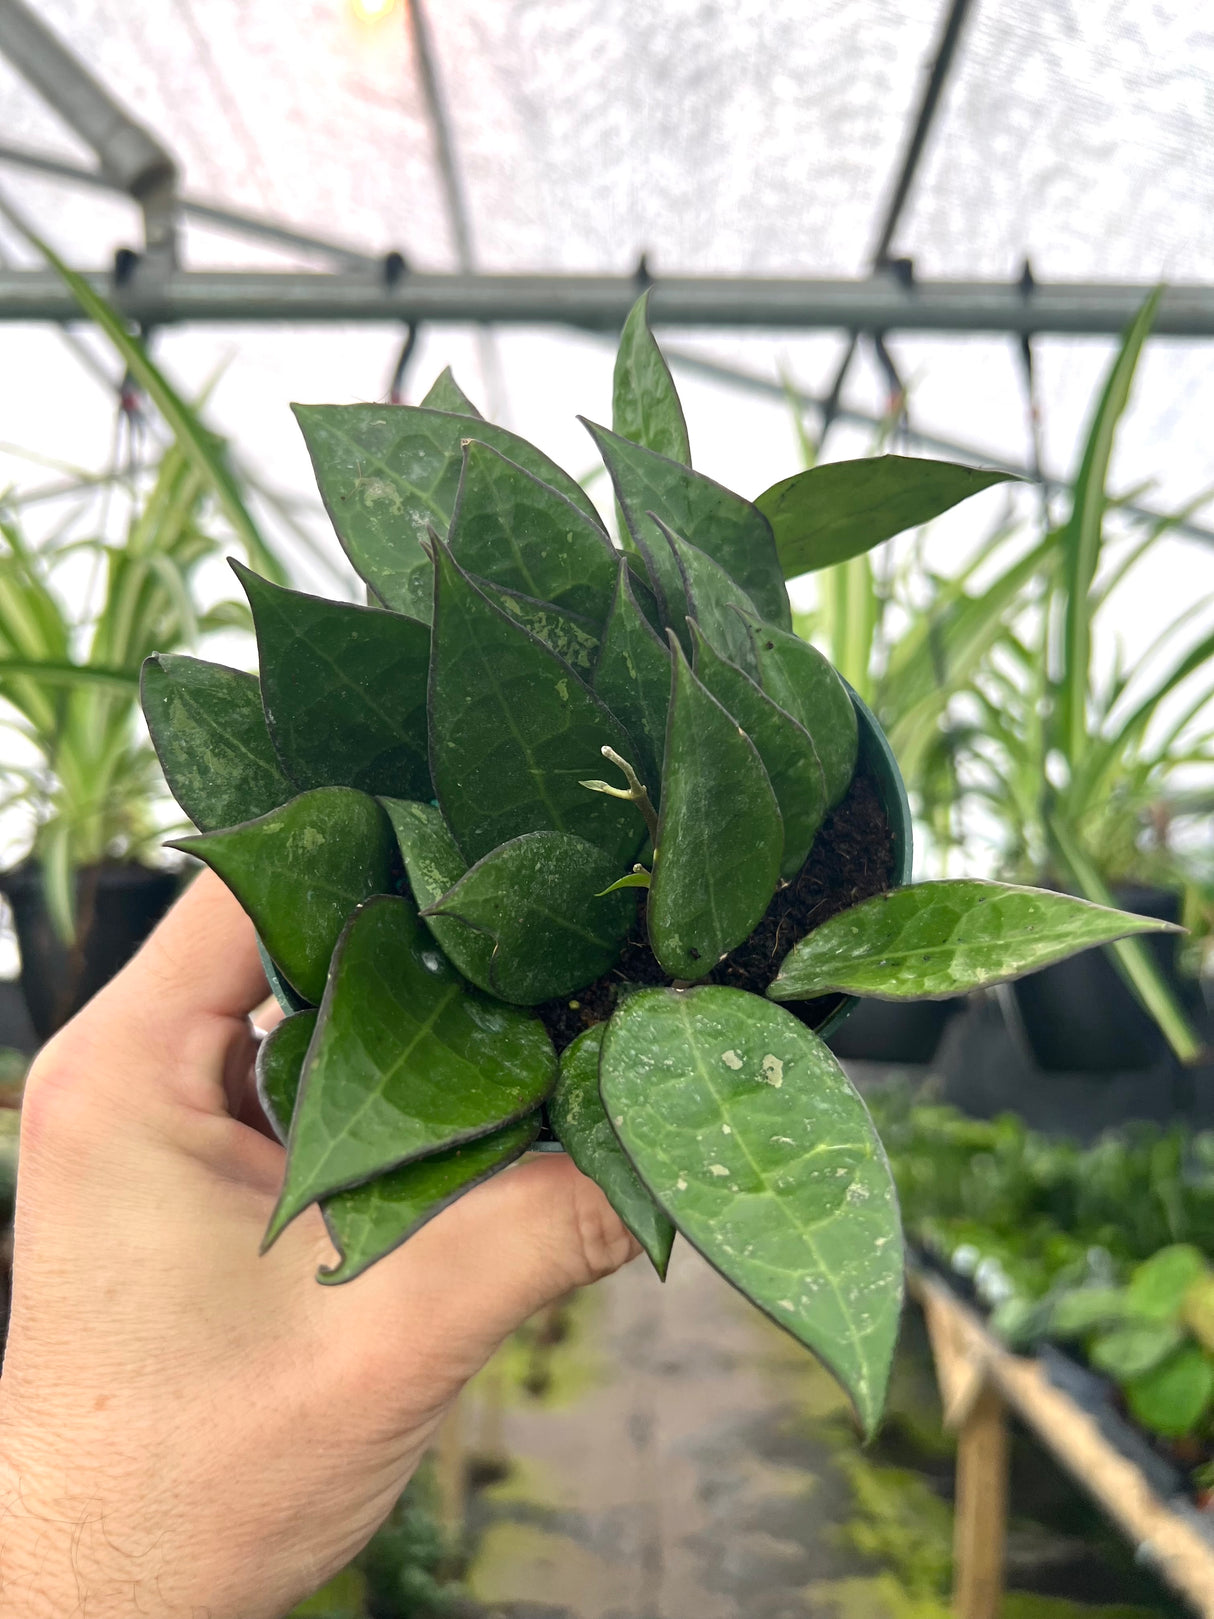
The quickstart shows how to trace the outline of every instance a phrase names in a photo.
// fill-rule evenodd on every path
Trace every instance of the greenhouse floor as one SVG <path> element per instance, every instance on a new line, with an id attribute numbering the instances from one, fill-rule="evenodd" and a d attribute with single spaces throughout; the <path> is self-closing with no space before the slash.
<path id="1" fill-rule="evenodd" d="M 873 1447 L 860 1449 L 834 1383 L 798 1346 L 746 1304 L 683 1244 L 678 1244 L 665 1287 L 639 1262 L 514 1339 L 464 1400 L 459 1444 L 472 1484 L 465 1510 L 467 1612 L 493 1619 L 876 1619 L 947 1619 L 950 1581 L 952 1451 L 944 1434 L 921 1320 L 909 1315 L 895 1376 L 889 1419 Z M 1185 1613 L 1026 1435 L 1015 1436 L 1007 1619 L 1137 1619 Z"/>

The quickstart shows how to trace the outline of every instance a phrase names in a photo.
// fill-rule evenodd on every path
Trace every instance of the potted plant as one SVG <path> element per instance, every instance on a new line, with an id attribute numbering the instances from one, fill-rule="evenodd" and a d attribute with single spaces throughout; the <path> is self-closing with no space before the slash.
<path id="1" fill-rule="evenodd" d="M 1210 811 L 1210 733 L 1203 721 L 1213 690 L 1214 634 L 1185 638 L 1188 627 L 1205 603 L 1186 603 L 1135 666 L 1103 669 L 1092 655 L 1096 626 L 1112 591 L 1151 551 L 1167 522 L 1114 548 L 1106 535 L 1109 464 L 1115 433 L 1157 305 L 1156 294 L 1128 330 L 1095 408 L 1072 493 L 1071 511 L 1054 548 L 1045 550 L 1027 610 L 1012 611 L 970 684 L 966 699 L 978 718 L 958 725 L 951 738 L 968 798 L 998 830 L 1001 873 L 1175 921 L 1197 919 L 1201 886 L 1187 864 L 1182 830 Z M 1128 939 L 1027 977 L 1015 987 L 1015 1004 L 1034 1056 L 1043 1068 L 1106 1072 L 1149 1067 L 1168 1052 L 1191 1064 L 1203 1051 L 1192 1017 L 1199 998 L 1195 979 L 1178 974 L 1175 934 L 1147 941 Z M 1198 772 L 1198 791 L 1184 782 Z"/>
<path id="2" fill-rule="evenodd" d="M 18 862 L 0 875 L 0 890 L 11 905 L 21 954 L 22 988 L 36 1036 L 44 1040 L 129 957 L 167 907 L 179 880 L 156 856 L 164 828 L 155 810 L 163 795 L 155 758 L 139 720 L 139 671 L 150 650 L 189 645 L 209 631 L 248 626 L 245 604 L 230 600 L 198 613 L 193 603 L 197 572 L 225 544 L 212 519 L 212 506 L 224 507 L 249 559 L 277 575 L 277 566 L 247 516 L 219 444 L 166 382 L 114 313 L 80 278 L 59 266 L 87 312 L 98 320 L 173 432 L 172 440 L 143 474 L 115 473 L 108 479 L 80 479 L 73 520 L 34 545 L 22 533 L 23 499 L 12 492 L 0 504 L 0 696 L 9 743 L 0 776 L 13 839 L 26 847 Z M 116 540 L 103 532 L 76 540 L 71 531 L 89 518 L 102 524 L 98 493 L 129 504 L 125 530 Z"/>
<path id="3" fill-rule="evenodd" d="M 783 574 L 838 559 L 839 546 L 802 544 L 825 508 L 814 469 L 751 503 L 690 469 L 683 414 L 640 304 L 626 322 L 616 367 L 614 431 L 591 425 L 624 518 L 617 550 L 580 486 L 527 441 L 482 420 L 446 373 L 421 407 L 301 405 L 295 409 L 340 540 L 378 605 L 360 608 L 281 589 L 240 567 L 258 635 L 260 678 L 181 656 L 151 657 L 144 671 L 144 709 L 169 785 L 201 833 L 177 844 L 218 871 L 253 919 L 291 1014 L 262 1048 L 261 1091 L 289 1146 L 284 1184 L 266 1242 L 313 1202 L 322 1206 L 341 1258 L 320 1280 L 349 1282 L 447 1203 L 530 1148 L 544 1125 L 599 1184 L 663 1273 L 676 1229 L 761 1309 L 818 1354 L 843 1381 L 867 1430 L 880 1414 L 899 1317 L 903 1264 L 898 1212 L 887 1162 L 864 1105 L 818 1034 L 848 996 L 933 997 L 1005 977 L 1091 942 L 1159 925 L 1060 895 L 966 881 L 904 886 L 908 824 L 881 730 L 821 654 L 793 634 Z M 936 509 L 972 485 L 975 474 L 907 461 L 895 477 L 945 486 Z M 846 482 L 831 468 L 836 510 L 870 508 L 870 465 L 859 462 Z M 886 537 L 879 526 L 846 521 L 845 552 Z"/>

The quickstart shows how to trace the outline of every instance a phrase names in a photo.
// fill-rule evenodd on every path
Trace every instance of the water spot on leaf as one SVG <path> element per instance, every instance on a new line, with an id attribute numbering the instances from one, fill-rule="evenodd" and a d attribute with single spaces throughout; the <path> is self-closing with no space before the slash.
<path id="1" fill-rule="evenodd" d="M 711 1174 L 715 1177 L 723 1177 L 728 1176 L 729 1171 L 726 1166 L 719 1164 L 713 1164 L 708 1166 L 710 1175 Z"/>

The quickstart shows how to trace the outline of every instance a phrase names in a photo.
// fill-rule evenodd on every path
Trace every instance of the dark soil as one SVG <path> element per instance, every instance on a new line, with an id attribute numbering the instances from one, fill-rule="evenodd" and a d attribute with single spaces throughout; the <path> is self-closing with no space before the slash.
<path id="1" fill-rule="evenodd" d="M 763 995 L 791 947 L 832 915 L 891 887 L 894 867 L 891 829 L 872 778 L 858 772 L 843 799 L 825 820 L 807 860 L 795 879 L 778 890 L 761 922 L 749 938 L 720 962 L 704 981 Z M 559 1052 L 585 1030 L 609 1018 L 622 986 L 664 985 L 671 982 L 649 948 L 645 923 L 646 890 L 638 890 L 637 924 L 613 969 L 575 997 L 553 1000 L 536 1008 Z M 843 997 L 831 996 L 783 1005 L 811 1027 L 821 1026 Z"/>

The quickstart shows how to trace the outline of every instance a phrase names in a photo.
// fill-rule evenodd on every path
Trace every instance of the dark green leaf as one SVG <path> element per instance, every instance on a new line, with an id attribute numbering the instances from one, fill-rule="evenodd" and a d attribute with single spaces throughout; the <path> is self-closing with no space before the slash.
<path id="1" fill-rule="evenodd" d="M 791 1000 L 837 991 L 888 1000 L 940 999 L 1014 978 L 1095 945 L 1133 933 L 1177 930 L 1170 924 L 1097 905 L 1062 893 L 977 880 L 959 879 L 916 884 L 873 897 L 830 918 L 792 948 L 767 992 L 772 999 Z"/>
<path id="2" fill-rule="evenodd" d="M 661 965 L 674 979 L 697 979 L 713 969 L 720 957 L 747 938 L 764 914 L 778 881 L 783 844 L 782 824 L 773 789 L 754 744 L 694 675 L 673 638 L 674 676 L 663 768 L 659 835 L 648 908 L 649 941 Z"/>
<path id="3" fill-rule="evenodd" d="M 474 575 L 469 575 L 490 601 L 576 670 L 583 679 L 588 678 L 595 664 L 600 643 L 597 627 L 589 620 L 560 611 L 551 604 L 504 589 Z"/>
<path id="4" fill-rule="evenodd" d="M 265 1238 L 268 1244 L 308 1204 L 429 1154 L 473 1140 L 535 1111 L 555 1082 L 556 1057 L 539 1020 L 470 991 L 439 953 L 408 900 L 381 895 L 362 906 L 342 933 L 304 1073 L 291 1131 L 285 1184 Z"/>
<path id="5" fill-rule="evenodd" d="M 616 592 L 606 625 L 592 683 L 595 691 L 626 729 L 635 745 L 633 763 L 644 780 L 656 805 L 658 799 L 671 685 L 670 659 L 666 644 L 656 636 L 637 602 L 627 562 L 620 560 Z"/>
<path id="6" fill-rule="evenodd" d="M 641 1183 L 610 1125 L 599 1092 L 599 1056 L 606 1025 L 600 1024 L 580 1034 L 562 1054 L 557 1084 L 547 1108 L 552 1129 L 579 1170 L 600 1186 L 614 1210 L 645 1250 L 659 1276 L 664 1280 L 675 1235 L 674 1227 Z"/>
<path id="7" fill-rule="evenodd" d="M 589 621 L 596 631 L 605 619 L 615 581 L 616 554 L 601 526 L 561 493 L 476 438 L 465 444 L 463 468 L 448 541 L 454 556 L 467 573 Z"/>
<path id="8" fill-rule="evenodd" d="M 350 1282 L 463 1195 L 513 1163 L 531 1146 L 539 1131 L 541 1114 L 537 1111 L 487 1135 L 405 1165 L 360 1186 L 334 1194 L 321 1205 L 324 1218 L 341 1257 L 338 1265 L 318 1271 L 317 1280 L 328 1285 Z"/>
<path id="9" fill-rule="evenodd" d="M 434 903 L 462 878 L 468 867 L 438 809 L 429 804 L 386 799 L 381 800 L 396 833 L 414 899 L 421 911 Z M 425 922 L 450 961 L 471 982 L 487 986 L 494 943 L 487 935 L 469 928 L 464 922 L 437 915 L 425 915 Z"/>
<path id="10" fill-rule="evenodd" d="M 1095 1368 L 1124 1383 L 1151 1371 L 1179 1347 L 1186 1335 L 1183 1328 L 1175 1321 L 1128 1321 L 1098 1335 L 1089 1346 L 1088 1357 Z"/>
<path id="11" fill-rule="evenodd" d="M 266 724 L 257 677 L 184 655 L 154 654 L 144 662 L 142 677 L 142 707 L 166 780 L 177 801 L 199 830 L 207 831 L 256 818 L 295 796 L 298 787 L 282 773 Z"/>
<path id="12" fill-rule="evenodd" d="M 593 506 L 579 485 L 538 450 L 507 431 L 479 421 L 473 430 L 466 415 L 415 407 L 376 405 L 322 406 L 294 406 L 315 470 L 320 491 L 340 541 L 356 570 L 385 605 L 429 622 L 432 608 L 432 570 L 423 546 L 431 526 L 445 536 L 452 517 L 463 459 L 462 443 L 471 433 L 565 495 L 591 521 L 598 520 Z"/>
<path id="13" fill-rule="evenodd" d="M 921 458 L 885 455 L 816 466 L 775 484 L 755 500 L 771 525 L 784 578 L 790 578 L 851 559 L 905 530 L 929 522 L 968 497 L 995 484 L 1015 480 L 1011 474 Z"/>
<path id="14" fill-rule="evenodd" d="M 1126 1309 L 1137 1315 L 1157 1320 L 1175 1320 L 1179 1318 L 1188 1293 L 1195 1283 L 1207 1275 L 1209 1267 L 1201 1251 L 1190 1244 L 1174 1244 L 1158 1251 L 1135 1269 L 1126 1291 Z"/>
<path id="15" fill-rule="evenodd" d="M 748 672 L 757 672 L 749 626 L 757 617 L 754 604 L 724 570 L 703 552 L 680 537 L 659 520 L 654 521 L 673 553 L 681 580 L 688 615 L 697 622 L 705 637 L 720 654 Z M 686 622 L 680 628 L 672 625 L 690 657 L 691 648 Z"/>
<path id="16" fill-rule="evenodd" d="M 753 741 L 769 777 L 782 818 L 784 838 L 780 875 L 789 880 L 800 871 L 826 812 L 824 775 L 811 739 L 803 727 L 774 703 L 744 672 L 718 654 L 696 624 L 693 629 L 695 675 Z"/>
<path id="17" fill-rule="evenodd" d="M 256 627 L 264 707 L 273 742 L 285 769 L 301 788 L 343 784 L 372 794 L 429 798 L 431 793 L 427 748 L 427 683 L 430 652 L 429 625 L 395 613 L 320 598 L 274 585 L 233 563 L 248 596 Z"/>
<path id="18" fill-rule="evenodd" d="M 604 1039 L 600 1071 L 602 1098 L 611 1123 L 644 1183 L 684 1236 L 744 1294 L 818 1355 L 848 1389 L 866 1431 L 871 1431 L 881 1413 L 898 1326 L 902 1292 L 903 1254 L 896 1198 L 886 1158 L 866 1109 L 828 1048 L 792 1015 L 739 991 L 712 986 L 685 991 L 647 989 L 635 993 L 614 1013 Z"/>
<path id="19" fill-rule="evenodd" d="M 260 939 L 291 985 L 310 1003 L 320 1002 L 333 949 L 352 910 L 372 895 L 391 892 L 394 840 L 390 823 L 377 800 L 347 787 L 327 787 L 304 793 L 269 814 L 230 829 L 184 838 L 171 844 L 208 864 L 226 883 L 253 921 Z"/>
<path id="20" fill-rule="evenodd" d="M 658 569 L 666 570 L 666 561 L 646 513 L 653 512 L 677 534 L 708 555 L 726 571 L 753 602 L 764 619 L 791 629 L 791 614 L 773 538 L 766 518 L 749 502 L 690 469 L 586 421 L 611 476 L 628 528 L 642 550 L 654 552 Z"/>
<path id="21" fill-rule="evenodd" d="M 648 322 L 648 289 L 635 303 L 623 327 L 615 361 L 613 385 L 613 430 L 621 437 L 686 466 L 692 465 L 686 423 L 670 370 L 654 338 Z"/>
<path id="22" fill-rule="evenodd" d="M 474 979 L 482 988 L 516 1004 L 533 1005 L 591 984 L 612 965 L 636 918 L 636 899 L 627 893 L 605 893 L 620 868 L 618 862 L 581 838 L 557 831 L 527 833 L 497 848 L 477 862 L 427 912 L 448 917 L 491 937 L 495 944 L 486 979 Z"/>
<path id="23" fill-rule="evenodd" d="M 479 411 L 463 392 L 455 380 L 452 370 L 448 365 L 439 375 L 421 402 L 422 407 L 470 417 L 478 420 L 482 419 Z"/>
<path id="24" fill-rule="evenodd" d="M 1131 1415 L 1146 1428 L 1163 1436 L 1178 1438 L 1195 1431 L 1214 1401 L 1214 1363 L 1196 1343 L 1188 1342 L 1151 1371 L 1126 1384 L 1125 1392 Z"/>
<path id="25" fill-rule="evenodd" d="M 322 1204 L 322 1213 L 341 1259 L 337 1266 L 318 1272 L 318 1280 L 331 1284 L 350 1280 L 403 1241 L 456 1198 L 510 1163 L 530 1146 L 538 1132 L 540 1116 L 536 1111 L 518 1122 L 473 1141 L 404 1166 L 360 1186 L 334 1195 Z M 264 1108 L 285 1143 L 300 1084 L 303 1063 L 318 1014 L 312 1009 L 284 1020 L 261 1045 L 257 1063 L 258 1086 Z"/>
<path id="26" fill-rule="evenodd" d="M 631 749 L 625 731 L 568 665 L 486 599 L 455 563 L 447 547 L 437 545 L 438 581 L 430 688 L 431 760 L 435 787 L 447 824 L 469 862 L 524 833 L 541 829 L 571 832 L 611 853 L 618 869 L 640 845 L 644 830 L 634 807 L 579 786 L 601 766 L 601 746 L 609 745 L 626 756 Z"/>
<path id="27" fill-rule="evenodd" d="M 288 1138 L 303 1064 L 319 1013 L 313 1007 L 284 1018 L 261 1043 L 256 1060 L 256 1084 L 263 1110 L 280 1141 L 285 1144 Z"/>
<path id="28" fill-rule="evenodd" d="M 834 806 L 848 790 L 855 767 L 858 747 L 858 722 L 851 698 L 835 670 L 819 651 L 798 637 L 772 628 L 751 624 L 751 634 L 761 685 L 769 697 L 803 726 L 811 736 L 824 773 L 828 806 Z"/>

